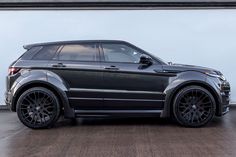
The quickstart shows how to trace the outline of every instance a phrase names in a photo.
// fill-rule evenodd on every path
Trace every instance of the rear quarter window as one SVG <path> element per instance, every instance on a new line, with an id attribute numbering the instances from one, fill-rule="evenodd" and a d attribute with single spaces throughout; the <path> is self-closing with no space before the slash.
<path id="1" fill-rule="evenodd" d="M 33 47 L 26 51 L 20 58 L 23 60 L 31 60 L 34 55 L 41 50 L 39 49 L 42 49 L 42 46 L 36 46 L 38 47 Z"/>
<path id="2" fill-rule="evenodd" d="M 60 46 L 55 45 L 53 46 L 45 46 L 38 51 L 33 57 L 32 59 L 35 60 L 52 60 L 56 53 L 59 47 Z"/>

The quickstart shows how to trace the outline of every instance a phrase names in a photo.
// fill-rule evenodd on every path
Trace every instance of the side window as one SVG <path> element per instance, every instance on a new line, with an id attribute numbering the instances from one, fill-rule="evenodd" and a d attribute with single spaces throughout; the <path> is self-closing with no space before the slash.
<path id="1" fill-rule="evenodd" d="M 134 63 L 138 63 L 142 54 L 143 53 L 137 52 L 139 51 L 123 44 L 102 44 L 104 55 L 105 61 L 110 62 L 123 62 Z"/>
<path id="2" fill-rule="evenodd" d="M 62 49 L 59 55 L 59 60 L 63 60 L 78 61 L 97 61 L 97 49 L 95 44 L 73 44 L 69 45 L 65 45 Z"/>
<path id="3" fill-rule="evenodd" d="M 59 47 L 60 46 L 56 46 L 54 45 L 52 46 L 44 46 L 37 54 L 33 56 L 33 60 L 49 60 L 53 59 L 54 55 L 55 57 L 56 52 Z"/>

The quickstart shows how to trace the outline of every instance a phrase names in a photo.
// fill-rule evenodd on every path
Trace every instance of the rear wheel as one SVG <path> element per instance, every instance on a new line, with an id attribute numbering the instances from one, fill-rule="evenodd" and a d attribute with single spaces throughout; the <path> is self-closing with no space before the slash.
<path id="1" fill-rule="evenodd" d="M 211 93 L 207 90 L 206 89 L 199 86 L 188 86 L 179 91 L 176 96 L 174 100 L 174 104 L 173 110 L 175 118 L 180 124 L 185 126 L 192 127 L 199 127 L 207 124 L 213 117 L 215 113 L 215 111 L 216 105 L 215 100 Z"/>
<path id="2" fill-rule="evenodd" d="M 31 128 L 37 129 L 38 128 L 46 128 L 50 127 L 58 120 L 60 113 L 60 107 L 59 102 L 57 98 L 53 92 L 45 88 L 41 87 L 35 87 L 25 91 L 19 98 L 17 104 L 17 114 L 21 122 L 28 127 Z"/>

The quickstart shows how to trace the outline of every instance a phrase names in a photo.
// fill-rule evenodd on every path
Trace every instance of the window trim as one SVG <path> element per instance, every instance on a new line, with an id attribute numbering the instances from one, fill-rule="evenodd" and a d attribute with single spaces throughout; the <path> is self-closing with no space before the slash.
<path id="1" fill-rule="evenodd" d="M 100 56 L 100 52 L 98 47 L 98 43 L 75 43 L 71 44 L 64 44 L 59 47 L 61 48 L 59 48 L 57 53 L 53 60 L 55 61 L 70 62 L 94 62 L 92 63 L 96 62 L 100 62 L 101 61 Z M 89 45 L 93 45 L 91 44 L 95 45 L 96 52 L 94 53 L 96 53 L 95 57 L 96 59 L 95 61 L 91 61 L 77 60 L 61 60 L 60 61 L 59 56 L 64 47 L 68 45 L 84 45 L 82 44 L 87 45 L 85 44 Z"/>

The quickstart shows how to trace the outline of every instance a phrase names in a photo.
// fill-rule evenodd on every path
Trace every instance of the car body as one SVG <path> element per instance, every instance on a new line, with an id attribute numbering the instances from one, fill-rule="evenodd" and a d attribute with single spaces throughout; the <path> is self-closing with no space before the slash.
<path id="1" fill-rule="evenodd" d="M 65 118 L 104 116 L 146 116 L 175 117 L 179 123 L 188 126 L 196 127 L 204 125 L 209 122 L 214 115 L 221 116 L 229 111 L 229 99 L 230 85 L 224 77 L 221 72 L 213 69 L 196 66 L 176 64 L 169 64 L 139 48 L 125 41 L 111 40 L 89 40 L 85 41 L 70 41 L 43 43 L 23 46 L 27 51 L 18 59 L 10 65 L 7 80 L 6 102 L 10 107 L 12 111 L 17 111 L 20 120 L 27 126 L 33 128 L 39 128 L 51 126 L 56 120 L 44 125 L 39 124 L 41 119 L 45 124 L 50 117 L 40 110 L 45 102 L 49 104 L 48 100 L 42 101 L 46 97 L 59 106 L 53 119 L 57 119 L 59 114 L 64 114 Z M 27 124 L 22 117 L 21 109 L 24 114 L 29 114 L 28 123 L 32 120 L 37 124 Z M 181 107 L 187 108 L 189 114 L 178 118 L 178 112 L 185 111 Z M 208 100 L 200 100 L 205 93 Z M 37 96 L 27 95 L 29 92 L 33 92 Z M 19 108 L 25 104 L 25 110 Z M 205 121 L 200 123 L 203 115 Z M 44 121 L 40 117 L 47 117 Z M 190 91 L 195 94 L 189 95 Z M 208 117 L 204 115 L 208 112 Z M 197 115 L 201 118 L 197 120 Z M 32 100 L 30 99 L 36 99 L 41 101 Z M 38 115 L 38 119 L 34 118 Z M 209 108 L 204 103 L 210 106 Z"/>

